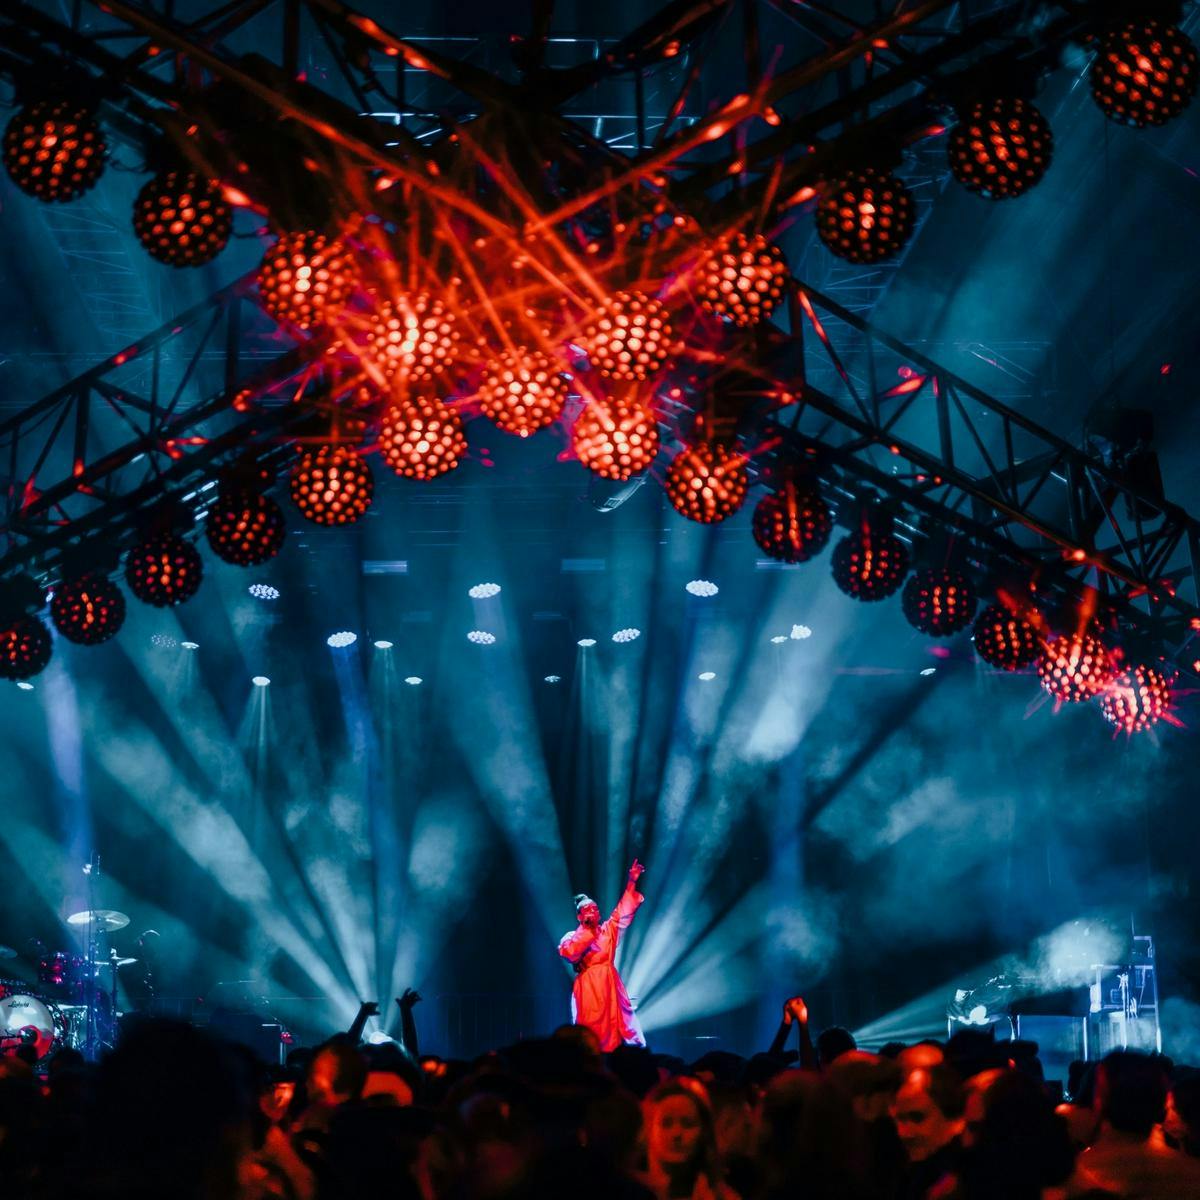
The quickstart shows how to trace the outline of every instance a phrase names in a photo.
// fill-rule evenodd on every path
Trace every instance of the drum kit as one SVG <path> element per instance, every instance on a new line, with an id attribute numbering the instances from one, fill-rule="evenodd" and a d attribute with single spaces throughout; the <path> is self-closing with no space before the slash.
<path id="1" fill-rule="evenodd" d="M 109 935 L 128 926 L 130 919 L 126 914 L 113 910 L 90 908 L 67 916 L 67 925 L 83 934 L 84 954 L 48 950 L 40 941 L 30 942 L 35 951 L 30 956 L 36 967 L 37 985 L 0 977 L 0 1054 L 11 1054 L 31 1045 L 39 1067 L 63 1046 L 71 1046 L 91 1061 L 115 1042 L 117 1023 L 117 986 L 119 970 L 139 960 L 118 955 L 114 948 L 104 949 Z M 17 958 L 15 949 L 0 945 L 0 973 L 4 961 Z"/>

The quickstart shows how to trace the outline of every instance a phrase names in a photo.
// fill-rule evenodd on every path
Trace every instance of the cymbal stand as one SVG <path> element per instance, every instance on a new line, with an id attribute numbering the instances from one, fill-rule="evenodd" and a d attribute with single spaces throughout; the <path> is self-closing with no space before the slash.
<path id="1" fill-rule="evenodd" d="M 86 1033 L 84 1047 L 84 1056 L 89 1061 L 95 1061 L 98 1056 L 99 1043 L 96 1004 L 96 985 L 94 964 L 98 953 L 98 933 L 96 921 L 95 894 L 95 882 L 99 875 L 99 855 L 94 853 L 83 870 L 87 879 L 88 929 L 86 955 L 85 995 L 86 1007 Z"/>

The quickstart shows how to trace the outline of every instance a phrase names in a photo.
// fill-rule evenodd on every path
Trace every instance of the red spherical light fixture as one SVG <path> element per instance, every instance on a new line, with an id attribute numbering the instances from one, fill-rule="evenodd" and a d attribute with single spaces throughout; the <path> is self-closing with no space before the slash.
<path id="1" fill-rule="evenodd" d="M 153 534 L 133 546 L 127 554 L 125 574 L 128 587 L 139 600 L 156 607 L 174 606 L 190 599 L 199 588 L 203 574 L 203 564 L 200 554 L 191 543 L 174 534 Z"/>
<path id="2" fill-rule="evenodd" d="M 848 175 L 827 188 L 817 207 L 816 218 L 819 236 L 831 253 L 852 262 L 866 264 L 878 262 L 895 255 L 911 236 L 915 219 L 915 206 L 911 192 L 903 182 L 894 175 L 871 169 L 865 169 Z"/>
<path id="3" fill-rule="evenodd" d="M 457 410 L 440 401 L 422 397 L 411 397 L 395 404 L 384 413 L 379 438 L 379 446 L 384 460 L 398 475 L 419 480 L 429 480 L 455 469 L 468 450 L 461 417 Z"/>
<path id="4" fill-rule="evenodd" d="M 460 331 L 456 315 L 442 300 L 423 292 L 383 301 L 371 316 L 366 351 L 378 369 L 389 379 L 404 383 L 426 380 L 440 374 L 452 362 L 460 340 Z"/>
<path id="5" fill-rule="evenodd" d="M 550 424 L 560 416 L 568 396 L 569 386 L 558 365 L 550 356 L 537 350 L 515 349 L 504 353 L 486 369 L 479 391 L 479 401 L 483 413 L 504 431 L 525 438 Z"/>
<path id="6" fill-rule="evenodd" d="M 719 443 L 703 442 L 683 448 L 673 459 L 667 473 L 665 484 L 669 500 L 679 513 L 691 520 L 706 524 L 723 521 L 739 509 L 745 498 L 749 483 L 744 456 Z"/>
<path id="7" fill-rule="evenodd" d="M 4 159 L 6 168 L 14 183 L 27 194 L 48 202 L 65 202 L 75 200 L 93 187 L 102 172 L 107 152 L 106 141 L 93 113 L 87 106 L 68 98 L 38 100 L 20 109 L 9 122 L 4 137 Z"/>
<path id="8" fill-rule="evenodd" d="M 830 509 L 816 485 L 808 481 L 787 479 L 778 490 L 763 497 L 755 507 L 752 525 L 754 539 L 763 552 L 775 559 L 788 563 L 806 562 L 821 552 L 829 541 L 833 524 Z"/>
<path id="9" fill-rule="evenodd" d="M 905 583 L 901 599 L 905 617 L 914 628 L 923 633 L 936 637 L 952 636 L 967 628 L 974 616 L 978 601 L 977 593 L 970 579 L 961 571 L 951 568 L 926 568 L 914 572 Z"/>
<path id="10" fill-rule="evenodd" d="M 982 659 L 990 665 L 1006 671 L 1017 671 L 1029 667 L 1037 660 L 1042 648 L 1042 639 L 1036 626 L 1002 604 L 992 604 L 982 611 L 974 624 L 973 639 L 976 651 Z"/>
<path id="11" fill-rule="evenodd" d="M 1085 632 L 1059 635 L 1047 641 L 1038 659 L 1037 668 L 1041 686 L 1059 702 L 1075 703 L 1093 699 L 1105 690 L 1112 681 L 1115 671 L 1110 653 L 1101 641 L 1091 633 Z"/>
<path id="12" fill-rule="evenodd" d="M 198 266 L 212 261 L 226 246 L 232 229 L 232 210 L 223 196 L 218 182 L 188 171 L 166 171 L 155 176 L 143 186 L 134 202 L 133 222 L 136 235 L 151 256 L 161 262 L 177 267 Z"/>
<path id="13" fill-rule="evenodd" d="M 220 559 L 238 566 L 253 566 L 262 564 L 277 555 L 286 537 L 286 521 L 282 510 L 276 501 L 254 490 L 242 488 L 221 489 L 206 519 L 206 532 L 210 548 Z"/>
<path id="14" fill-rule="evenodd" d="M 0 677 L 12 680 L 24 680 L 41 672 L 49 662 L 52 651 L 52 640 L 48 629 L 37 616 L 23 616 L 0 631 Z"/>
<path id="15" fill-rule="evenodd" d="M 960 115 L 959 124 L 950 132 L 947 148 L 950 169 L 957 181 L 969 190 L 989 199 L 997 200 L 1019 196 L 1039 182 L 1048 168 L 1053 154 L 1053 136 L 1048 121 L 1033 104 L 1018 97 L 995 97 L 971 103 Z"/>
<path id="16" fill-rule="evenodd" d="M 292 500 L 305 518 L 317 524 L 332 526 L 355 522 L 368 510 L 373 496 L 373 477 L 369 464 L 350 447 L 330 444 L 306 451 L 299 458 L 292 470 L 290 478 L 290 492 Z"/>
<path id="17" fill-rule="evenodd" d="M 739 327 L 753 325 L 770 316 L 785 294 L 790 275 L 783 251 L 761 234 L 750 237 L 738 232 L 720 238 L 702 262 L 697 273 L 696 288 L 698 299 L 704 309 Z"/>
<path id="18" fill-rule="evenodd" d="M 660 445 L 657 420 L 649 405 L 633 401 L 605 401 L 592 398 L 578 416 L 572 434 L 572 447 L 580 462 L 594 473 L 604 478 L 621 481 L 648 469 L 656 458 Z"/>
<path id="19" fill-rule="evenodd" d="M 341 241 L 313 231 L 285 232 L 268 249 L 258 270 L 257 278 L 262 305 L 278 321 L 306 331 L 337 315 L 349 300 L 358 279 L 349 253 Z"/>
<path id="20" fill-rule="evenodd" d="M 1106 720 L 1120 731 L 1130 734 L 1144 731 L 1169 712 L 1173 700 L 1171 682 L 1163 672 L 1154 667 L 1138 664 L 1118 675 L 1100 697 L 1101 711 Z"/>
<path id="21" fill-rule="evenodd" d="M 1101 37 L 1100 47 L 1090 69 L 1091 90 L 1094 100 L 1106 116 L 1119 123 L 1141 127 L 1164 124 L 1181 113 L 1189 104 L 1197 89 L 1198 59 L 1196 47 L 1184 33 L 1176 27 L 1151 19 L 1143 19 L 1110 30 Z"/>
<path id="22" fill-rule="evenodd" d="M 834 548 L 832 556 L 832 574 L 838 588 L 854 599 L 869 602 L 879 601 L 894 594 L 901 587 L 910 565 L 909 547 L 892 533 L 890 520 L 881 516 L 870 516 L 862 521 L 859 528 L 842 539 Z"/>
<path id="23" fill-rule="evenodd" d="M 93 645 L 101 643 L 115 636 L 123 624 L 126 614 L 126 602 L 123 594 L 117 585 L 100 572 L 94 572 L 61 582 L 55 587 L 50 603 L 50 614 L 55 627 L 62 636 L 77 644 Z"/>
<path id="24" fill-rule="evenodd" d="M 580 341 L 592 364 L 603 375 L 614 379 L 644 380 L 661 368 L 666 361 L 670 348 L 672 329 L 666 308 L 660 301 L 639 291 L 622 291 L 616 293 L 604 306 L 599 315 L 588 324 Z"/>

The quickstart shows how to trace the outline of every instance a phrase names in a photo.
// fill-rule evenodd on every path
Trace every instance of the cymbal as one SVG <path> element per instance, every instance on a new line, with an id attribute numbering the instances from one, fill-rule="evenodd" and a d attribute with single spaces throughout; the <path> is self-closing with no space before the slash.
<path id="1" fill-rule="evenodd" d="M 139 962 L 137 958 L 129 957 L 114 957 L 92 960 L 92 965 L 98 967 L 121 967 Z"/>
<path id="2" fill-rule="evenodd" d="M 86 926 L 94 924 L 97 929 L 104 932 L 113 932 L 129 925 L 130 917 L 122 912 L 111 910 L 85 910 L 68 916 L 67 923 L 74 926 Z"/>
<path id="3" fill-rule="evenodd" d="M 4 959 L 16 957 L 16 950 L 5 945 L 0 945 L 0 959 Z"/>

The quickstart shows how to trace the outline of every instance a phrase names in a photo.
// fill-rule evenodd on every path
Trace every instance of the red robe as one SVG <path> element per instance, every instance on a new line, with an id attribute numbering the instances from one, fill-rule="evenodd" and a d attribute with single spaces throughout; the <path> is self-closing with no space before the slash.
<path id="1" fill-rule="evenodd" d="M 594 931 L 583 925 L 560 939 L 559 954 L 575 965 L 576 972 L 571 1005 L 573 1023 L 590 1027 L 599 1038 L 603 1052 L 610 1052 L 622 1044 L 645 1045 L 645 1039 L 634 1012 L 633 1006 L 615 966 L 614 959 L 621 933 L 631 922 L 644 897 L 630 887 L 622 895 L 611 916 Z"/>

